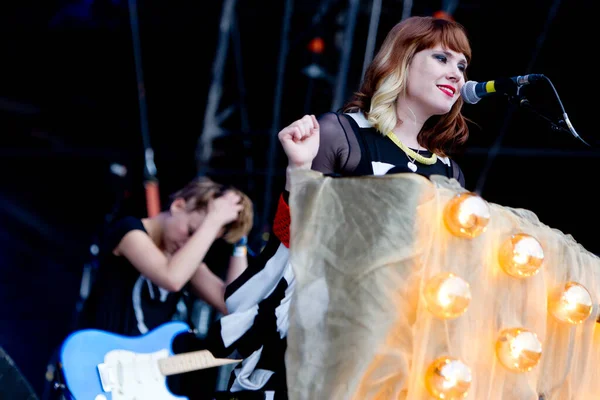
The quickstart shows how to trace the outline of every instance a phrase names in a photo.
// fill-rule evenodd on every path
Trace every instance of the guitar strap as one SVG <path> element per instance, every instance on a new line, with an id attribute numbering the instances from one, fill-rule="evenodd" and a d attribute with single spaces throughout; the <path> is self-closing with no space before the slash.
<path id="1" fill-rule="evenodd" d="M 194 322 L 193 317 L 193 313 L 195 300 L 194 296 L 190 295 L 189 290 L 184 290 L 182 297 L 183 301 L 186 307 L 186 321 L 192 331 L 196 332 L 198 328 Z"/>

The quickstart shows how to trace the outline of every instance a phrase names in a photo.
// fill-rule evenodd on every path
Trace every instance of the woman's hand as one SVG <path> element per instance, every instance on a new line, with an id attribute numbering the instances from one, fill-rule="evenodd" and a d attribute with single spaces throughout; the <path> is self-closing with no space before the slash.
<path id="1" fill-rule="evenodd" d="M 316 157 L 319 147 L 319 125 L 317 120 L 314 115 L 305 115 L 305 116 L 286 127 L 279 132 L 278 137 L 288 158 L 288 163 L 291 168 L 299 168 L 310 169 L 314 158 Z"/>
<path id="2" fill-rule="evenodd" d="M 239 214 L 243 207 L 241 203 L 241 196 L 233 191 L 227 191 L 221 196 L 210 201 L 207 208 L 208 214 L 213 222 L 219 224 L 220 226 L 224 226 L 236 220 L 239 216 Z"/>

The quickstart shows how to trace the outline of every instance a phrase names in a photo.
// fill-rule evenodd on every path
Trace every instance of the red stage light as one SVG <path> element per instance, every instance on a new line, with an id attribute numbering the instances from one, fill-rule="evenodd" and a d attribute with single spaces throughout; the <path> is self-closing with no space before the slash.
<path id="1" fill-rule="evenodd" d="M 322 54 L 324 50 L 325 44 L 322 38 L 318 37 L 314 37 L 309 43 L 307 47 L 310 51 L 316 54 Z"/>
<path id="2" fill-rule="evenodd" d="M 433 13 L 433 17 L 447 20 L 452 21 L 454 21 L 454 19 L 452 15 L 444 11 L 440 10 Z"/>

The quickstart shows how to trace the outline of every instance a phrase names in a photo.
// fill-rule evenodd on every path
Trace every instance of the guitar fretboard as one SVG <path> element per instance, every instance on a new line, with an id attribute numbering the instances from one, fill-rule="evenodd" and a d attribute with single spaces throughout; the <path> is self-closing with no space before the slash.
<path id="1" fill-rule="evenodd" d="M 161 373 L 166 376 L 193 371 L 239 362 L 242 360 L 228 359 L 216 359 L 207 349 L 173 356 L 158 361 Z"/>

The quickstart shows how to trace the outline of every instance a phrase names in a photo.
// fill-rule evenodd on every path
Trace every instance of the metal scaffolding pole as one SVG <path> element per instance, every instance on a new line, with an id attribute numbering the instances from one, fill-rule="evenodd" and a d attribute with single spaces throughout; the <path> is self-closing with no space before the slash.
<path id="1" fill-rule="evenodd" d="M 352 48 L 354 31 L 355 31 L 356 21 L 360 4 L 360 0 L 349 0 L 349 9 L 347 12 L 346 28 L 344 34 L 342 48 L 342 53 L 337 78 L 331 110 L 335 111 L 341 108 L 346 99 L 347 92 L 346 88 L 349 65 Z"/>
<path id="2" fill-rule="evenodd" d="M 160 196 L 158 186 L 157 172 L 154 160 L 154 152 L 151 146 L 147 114 L 146 95 L 141 56 L 141 48 L 137 10 L 137 4 L 135 0 L 129 0 L 128 4 L 129 8 L 130 25 L 132 36 L 133 47 L 138 94 L 140 121 L 140 126 L 144 148 L 145 162 L 145 180 L 144 184 L 145 188 L 147 212 L 148 216 L 152 217 L 156 215 L 160 212 Z"/>
<path id="3" fill-rule="evenodd" d="M 372 60 L 376 44 L 377 34 L 382 5 L 382 0 L 373 0 L 371 10 L 371 16 L 370 18 L 368 35 L 365 52 L 362 71 L 361 75 L 361 79 L 364 79 L 365 74 L 368 67 Z"/>
<path id="4" fill-rule="evenodd" d="M 239 30 L 239 23 L 236 8 L 236 0 L 228 0 L 224 3 L 219 28 L 219 40 L 215 59 L 212 68 L 212 78 L 203 123 L 203 130 L 197 144 L 196 157 L 198 175 L 214 174 L 219 175 L 239 175 L 239 172 L 234 172 L 220 168 L 214 170 L 210 165 L 214 151 L 214 140 L 227 134 L 241 133 L 243 146 L 245 153 L 245 162 L 244 169 L 247 175 L 246 190 L 251 194 L 255 188 L 255 173 L 254 162 L 251 155 L 252 142 L 251 137 L 251 132 L 246 100 L 246 90 L 243 67 L 241 44 L 241 36 Z M 226 106 L 220 111 L 223 90 L 224 72 L 228 60 L 233 59 L 239 99 L 233 104 Z M 238 109 L 241 123 L 240 131 L 233 132 L 222 127 L 223 122 Z M 229 46 L 230 39 L 233 57 L 228 58 Z"/>
<path id="5" fill-rule="evenodd" d="M 448 14 L 453 15 L 456 10 L 457 9 L 459 4 L 459 0 L 443 0 L 442 5 L 442 10 Z"/>
<path id="6" fill-rule="evenodd" d="M 284 7 L 284 16 L 282 24 L 282 31 L 280 39 L 280 46 L 277 69 L 277 78 L 275 86 L 274 104 L 272 124 L 270 132 L 267 166 L 267 173 L 265 185 L 265 192 L 263 206 L 263 211 L 260 220 L 260 229 L 267 227 L 267 217 L 269 213 L 271 205 L 273 172 L 274 168 L 276 151 L 277 135 L 280 128 L 280 119 L 283 87 L 284 75 L 287 57 L 289 50 L 289 34 L 291 17 L 293 9 L 293 0 L 286 0 Z"/>
<path id="7" fill-rule="evenodd" d="M 198 175 L 204 175 L 208 169 L 213 149 L 213 141 L 224 133 L 219 123 L 221 119 L 217 113 L 222 93 L 222 85 L 226 59 L 234 14 L 235 10 L 236 0 L 225 0 L 219 27 L 219 37 L 217 47 L 217 53 L 213 64 L 211 85 L 209 89 L 208 98 L 203 121 L 203 129 L 199 139 L 196 154 L 198 165 Z"/>
<path id="8" fill-rule="evenodd" d="M 403 10 L 401 18 L 401 20 L 404 20 L 410 17 L 412 13 L 412 8 L 413 4 L 412 0 L 404 0 L 403 3 Z"/>

